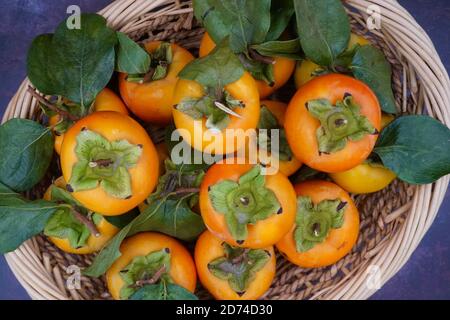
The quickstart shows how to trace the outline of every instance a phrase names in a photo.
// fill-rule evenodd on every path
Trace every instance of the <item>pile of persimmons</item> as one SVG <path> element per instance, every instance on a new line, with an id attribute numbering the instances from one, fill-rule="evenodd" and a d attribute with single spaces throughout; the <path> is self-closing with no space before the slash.
<path id="1" fill-rule="evenodd" d="M 177 43 L 150 41 L 140 45 L 122 33 L 111 30 L 99 15 L 87 14 L 81 16 L 81 30 L 71 29 L 63 22 L 53 35 L 38 36 L 29 51 L 28 72 L 33 86 L 29 90 L 47 115 L 49 129 L 30 142 L 31 147 L 44 138 L 49 140 L 38 151 L 53 145 L 61 165 L 51 170 L 62 173 L 48 188 L 42 200 L 26 202 L 28 207 L 39 208 L 41 214 L 33 223 L 33 229 L 1 251 L 10 251 L 32 235 L 42 232 L 61 250 L 75 254 L 97 254 L 92 265 L 83 271 L 85 275 L 97 277 L 105 274 L 108 288 L 114 299 L 196 299 L 197 278 L 216 299 L 259 299 L 270 288 L 276 273 L 276 252 L 300 268 L 316 268 L 330 266 L 348 254 L 357 242 L 360 222 L 359 212 L 350 195 L 376 192 L 387 187 L 396 177 L 410 183 L 430 183 L 449 172 L 448 128 L 428 116 L 396 117 L 396 104 L 391 85 L 391 68 L 383 53 L 363 37 L 351 33 L 348 17 L 340 1 L 196 1 L 193 5 L 195 17 L 206 28 L 197 57 Z M 37 178 L 22 189 L 11 179 L 0 177 L 1 187 L 16 197 L 40 181 L 50 164 L 42 163 L 42 175 L 31 172 L 26 179 Z M 165 132 L 165 140 L 152 141 L 148 128 Z M 29 227 L 14 221 L 14 230 Z M 43 151 L 36 161 L 45 161 L 47 152 Z M 13 200 L 2 195 L 0 203 Z M 82 48 L 90 48 L 89 53 L 81 53 Z"/>

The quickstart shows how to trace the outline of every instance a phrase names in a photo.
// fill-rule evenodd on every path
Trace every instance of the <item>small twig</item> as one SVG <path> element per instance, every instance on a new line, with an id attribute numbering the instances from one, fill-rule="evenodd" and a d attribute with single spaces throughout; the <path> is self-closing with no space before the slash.
<path id="1" fill-rule="evenodd" d="M 192 193 L 197 193 L 201 190 L 198 188 L 194 188 L 195 187 L 191 188 L 180 188 L 174 191 L 173 193 L 176 195 Z"/>
<path id="2" fill-rule="evenodd" d="M 154 75 L 156 71 L 156 68 L 152 67 L 151 67 L 147 73 L 145 74 L 143 78 L 142 83 L 146 83 L 151 81 L 152 80 Z"/>
<path id="3" fill-rule="evenodd" d="M 79 118 L 64 110 L 51 103 L 46 99 L 36 92 L 34 88 L 32 86 L 28 86 L 28 90 L 27 91 L 37 100 L 42 104 L 46 106 L 46 107 L 60 115 L 62 117 L 68 119 L 72 121 L 76 121 L 80 119 Z"/>
<path id="4" fill-rule="evenodd" d="M 187 194 L 196 193 L 200 192 L 200 189 L 198 188 L 180 188 L 173 191 L 167 191 L 163 193 L 159 196 L 159 198 L 163 198 L 169 195 L 173 196 Z"/>
<path id="5" fill-rule="evenodd" d="M 71 211 L 75 218 L 83 224 L 89 229 L 90 233 L 96 237 L 100 237 L 100 233 L 92 220 L 91 220 L 84 215 L 79 212 L 72 207 L 71 210 Z"/>
<path id="6" fill-rule="evenodd" d="M 260 55 L 255 49 L 251 48 L 248 51 L 248 52 L 250 56 L 253 60 L 261 62 L 267 64 L 275 64 L 275 59 L 271 57 Z"/>
<path id="7" fill-rule="evenodd" d="M 149 279 L 145 279 L 136 281 L 134 284 L 130 285 L 131 288 L 138 288 L 147 285 L 155 284 L 163 275 L 165 273 L 166 269 L 165 265 L 163 265 L 160 269 L 155 272 L 153 276 Z"/>

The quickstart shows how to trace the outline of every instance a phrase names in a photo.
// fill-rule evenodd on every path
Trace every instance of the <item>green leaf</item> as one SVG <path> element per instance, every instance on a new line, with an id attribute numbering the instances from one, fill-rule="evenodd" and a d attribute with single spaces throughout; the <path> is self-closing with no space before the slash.
<path id="1" fill-rule="evenodd" d="M 184 167 L 176 167 L 170 161 L 166 161 L 166 172 L 160 179 L 156 191 L 150 195 L 147 201 L 150 205 L 140 214 L 146 216 L 145 221 L 139 224 L 135 224 L 132 232 L 147 231 L 154 231 L 161 232 L 186 241 L 193 241 L 205 228 L 203 221 L 200 215 L 192 211 L 192 207 L 198 202 L 198 190 L 204 175 L 204 170 L 184 171 Z"/>
<path id="2" fill-rule="evenodd" d="M 391 66 L 382 52 L 378 49 L 370 45 L 366 45 L 358 48 L 354 56 L 350 69 L 356 78 L 364 82 L 374 91 L 377 96 L 383 111 L 394 114 L 397 112 L 395 100 L 392 88 L 392 71 Z"/>
<path id="3" fill-rule="evenodd" d="M 114 48 L 117 42 L 117 37 L 114 31 L 107 27 L 105 18 L 96 14 L 81 14 L 81 29 L 68 29 L 66 22 L 65 20 L 58 26 L 53 37 L 52 50 L 52 62 L 49 69 L 58 85 L 58 94 L 84 107 L 88 107 L 94 100 L 97 95 L 108 83 L 114 71 L 115 52 Z"/>
<path id="4" fill-rule="evenodd" d="M 426 184 L 431 183 L 450 173 L 450 129 L 432 117 L 415 115 L 413 116 L 404 116 L 397 119 L 382 131 L 374 151 L 381 159 L 384 165 L 397 174 L 398 178 L 409 183 L 416 184 Z"/>
<path id="5" fill-rule="evenodd" d="M 244 68 L 239 60 L 229 47 L 227 39 L 223 40 L 225 41 L 220 42 L 210 54 L 205 57 L 195 60 L 190 63 L 180 72 L 178 76 L 183 79 L 193 80 L 207 87 L 222 89 L 227 84 L 235 82 L 243 76 L 244 72 Z"/>
<path id="6" fill-rule="evenodd" d="M 347 48 L 350 37 L 350 25 L 348 16 L 340 0 L 295 0 L 294 3 L 297 21 L 297 26 L 301 44 L 307 58 L 321 66 L 333 67 L 336 59 Z"/>
<path id="7" fill-rule="evenodd" d="M 28 73 L 33 84 L 44 94 L 57 95 L 63 96 L 71 101 L 80 105 L 86 111 L 97 95 L 108 83 L 114 71 L 114 62 L 115 58 L 114 49 L 117 42 L 117 37 L 114 31 L 106 26 L 106 19 L 96 14 L 81 14 L 81 29 L 69 29 L 65 20 L 59 25 L 53 36 L 48 35 L 39 37 L 30 48 L 27 61 Z"/>
<path id="8" fill-rule="evenodd" d="M 210 187 L 209 197 L 215 210 L 225 215 L 225 219 L 228 229 L 233 237 L 237 241 L 244 241 L 247 236 L 247 225 L 256 223 L 257 221 L 266 219 L 280 210 L 281 206 L 273 191 L 265 187 L 265 177 L 261 174 L 261 170 L 260 166 L 256 166 L 240 177 L 239 183 L 229 180 L 223 180 Z"/>
<path id="9" fill-rule="evenodd" d="M 117 50 L 116 65 L 116 71 L 131 74 L 144 74 L 148 72 L 150 67 L 151 60 L 149 55 L 144 49 L 131 39 L 125 34 L 121 32 L 117 32 L 118 44 Z"/>
<path id="10" fill-rule="evenodd" d="M 95 258 L 93 262 L 90 266 L 83 270 L 83 274 L 89 276 L 95 277 L 99 277 L 105 273 L 114 262 L 116 260 L 122 255 L 119 249 L 122 242 L 127 236 L 133 226 L 134 222 L 139 221 L 141 216 L 139 215 L 129 224 L 117 233 L 99 253 Z"/>
<path id="11" fill-rule="evenodd" d="M 54 203 L 42 200 L 33 201 L 29 201 L 13 191 L 0 182 L 0 253 L 3 254 L 14 250 L 20 246 L 23 242 L 38 234 L 43 231 L 46 224 L 49 219 L 56 211 L 60 209 L 60 206 Z"/>
<path id="12" fill-rule="evenodd" d="M 271 19 L 270 28 L 266 36 L 265 42 L 279 39 L 282 34 L 288 26 L 295 11 L 292 0 L 271 0 Z"/>
<path id="13" fill-rule="evenodd" d="M 148 207 L 141 214 L 148 218 L 143 223 L 138 226 L 135 226 L 136 230 L 149 231 L 155 231 L 167 234 L 174 237 L 187 241 L 193 241 L 205 228 L 203 221 L 200 215 L 192 211 L 188 199 L 178 200 L 166 199 L 168 200 L 159 200 L 164 203 L 153 203 Z"/>
<path id="14" fill-rule="evenodd" d="M 44 127 L 36 122 L 29 120 L 16 118 L 8 121 L 0 126 L 0 148 L 2 155 L 0 158 L 0 181 L 14 190 L 20 192 L 28 190 L 37 184 L 44 176 L 50 164 L 53 153 L 53 138 L 49 129 Z"/>
<path id="15" fill-rule="evenodd" d="M 182 287 L 175 284 L 160 282 L 162 283 L 151 285 L 147 285 L 143 287 L 134 293 L 130 298 L 130 300 L 199 300 L 196 296 L 189 291 Z"/>
<path id="16" fill-rule="evenodd" d="M 270 41 L 262 43 L 257 45 L 253 45 L 252 48 L 256 50 L 260 54 L 264 56 L 269 56 L 274 57 L 276 56 L 290 58 L 288 59 L 300 60 L 303 58 L 301 54 L 301 48 L 300 44 L 299 39 L 292 39 L 294 40 L 278 41 Z"/>
<path id="17" fill-rule="evenodd" d="M 49 67 L 52 62 L 51 57 L 52 44 L 53 34 L 43 34 L 34 39 L 29 49 L 27 59 L 27 63 L 28 77 L 35 87 L 41 92 L 48 94 L 56 94 L 57 90 L 55 86 L 53 76 L 48 72 L 50 71 Z"/>
<path id="18" fill-rule="evenodd" d="M 104 216 L 105 219 L 110 223 L 120 229 L 124 228 L 127 225 L 141 213 L 137 207 L 124 214 L 116 216 Z"/>
<path id="19" fill-rule="evenodd" d="M 231 49 L 236 53 L 246 52 L 249 45 L 263 43 L 269 30 L 271 21 L 270 12 L 271 0 L 249 0 L 245 1 L 239 0 L 200 0 L 193 3 L 194 13 L 196 17 L 204 26 L 215 43 L 220 43 L 229 36 Z"/>
<path id="20" fill-rule="evenodd" d="M 267 64 L 260 61 L 253 60 L 244 54 L 241 54 L 238 56 L 243 66 L 256 80 L 260 80 L 266 82 L 269 86 L 273 86 L 275 82 L 274 73 L 274 64 Z"/>

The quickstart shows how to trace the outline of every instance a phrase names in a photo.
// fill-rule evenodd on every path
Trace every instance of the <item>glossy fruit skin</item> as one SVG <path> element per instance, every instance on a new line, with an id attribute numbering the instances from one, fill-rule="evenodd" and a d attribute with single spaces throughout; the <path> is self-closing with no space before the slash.
<path id="1" fill-rule="evenodd" d="M 57 133 L 54 131 L 53 130 L 54 140 L 54 149 L 57 154 L 60 155 L 61 151 L 62 144 L 64 139 L 64 133 Z M 53 127 L 54 126 L 58 124 L 60 120 L 60 116 L 59 115 L 55 115 L 49 118 L 49 126 Z"/>
<path id="2" fill-rule="evenodd" d="M 168 69 L 167 76 L 163 79 L 140 84 L 126 81 L 127 74 L 119 74 L 119 87 L 121 96 L 130 110 L 138 117 L 144 121 L 161 125 L 168 125 L 172 120 L 172 99 L 178 78 L 178 73 L 190 62 L 195 59 L 190 52 L 185 49 L 175 44 L 171 44 L 173 52 L 173 60 Z M 160 41 L 152 41 L 145 44 L 145 48 L 149 52 L 155 51 L 161 43 Z"/>
<path id="3" fill-rule="evenodd" d="M 356 194 L 366 194 L 379 191 L 385 188 L 396 178 L 396 174 L 390 170 L 382 166 L 375 166 L 365 163 L 363 163 L 347 171 L 329 174 L 333 181 L 348 192 Z"/>
<path id="4" fill-rule="evenodd" d="M 120 300 L 120 291 L 124 284 L 119 272 L 124 269 L 135 257 L 148 255 L 152 252 L 169 248 L 171 256 L 170 269 L 169 275 L 174 283 L 188 290 L 193 293 L 196 287 L 197 275 L 194 262 L 190 254 L 184 246 L 176 240 L 168 236 L 162 234 L 151 232 L 144 232 L 130 237 L 124 240 L 120 247 L 121 255 L 108 270 L 106 273 L 106 281 L 108 289 L 112 296 L 116 300 Z"/>
<path id="5" fill-rule="evenodd" d="M 108 88 L 104 88 L 97 96 L 94 102 L 93 108 L 94 112 L 97 111 L 115 111 L 126 115 L 130 114 L 124 103 L 121 99 L 115 92 Z"/>
<path id="6" fill-rule="evenodd" d="M 224 252 L 221 240 L 213 236 L 209 231 L 205 231 L 198 239 L 195 248 L 195 261 L 200 282 L 217 300 L 255 300 L 261 297 L 270 287 L 275 275 L 276 269 L 276 260 L 274 251 L 272 246 L 265 248 L 271 254 L 271 258 L 264 267 L 258 272 L 246 291 L 241 297 L 229 286 L 228 281 L 217 278 L 208 270 L 208 264 L 217 258 L 224 256 Z"/>
<path id="7" fill-rule="evenodd" d="M 283 126 L 285 119 L 285 115 L 287 107 L 287 104 L 278 101 L 268 100 L 261 101 L 261 106 L 264 105 L 268 108 L 277 119 L 279 124 Z M 302 165 L 302 164 L 294 155 L 290 161 L 286 160 L 285 161 L 279 160 L 279 170 L 283 175 L 289 176 L 296 172 Z M 268 159 L 261 159 L 262 162 L 267 163 L 271 162 L 270 156 Z"/>
<path id="8" fill-rule="evenodd" d="M 274 192 L 282 208 L 282 214 L 275 214 L 264 220 L 259 221 L 253 225 L 248 225 L 248 235 L 243 244 L 239 245 L 234 239 L 230 233 L 226 224 L 224 215 L 215 210 L 209 197 L 208 191 L 209 187 L 224 180 L 238 181 L 240 177 L 251 169 L 254 166 L 250 164 L 238 164 L 236 158 L 234 164 L 221 163 L 217 163 L 210 167 L 203 180 L 200 189 L 200 211 L 205 224 L 211 233 L 216 237 L 230 244 L 230 245 L 256 249 L 270 246 L 278 242 L 291 228 L 295 221 L 296 209 L 296 197 L 292 185 L 285 175 L 279 173 L 266 176 L 265 186 Z"/>
<path id="9" fill-rule="evenodd" d="M 110 141 L 125 139 L 130 143 L 136 145 L 142 145 L 142 153 L 136 165 L 128 170 L 131 177 L 131 181 L 132 197 L 128 199 L 121 199 L 115 198 L 107 194 L 100 186 L 95 189 L 73 192 L 72 195 L 87 208 L 95 212 L 100 212 L 104 215 L 112 216 L 124 214 L 132 209 L 147 198 L 157 184 L 159 172 L 159 164 L 158 155 L 154 146 L 146 131 L 134 120 L 128 116 L 116 112 L 106 111 L 95 112 L 77 122 L 66 132 L 61 152 L 61 167 L 65 181 L 70 181 L 73 166 L 77 161 L 75 150 L 77 143 L 76 139 L 81 130 L 84 128 L 94 131 Z"/>
<path id="10" fill-rule="evenodd" d="M 324 200 L 331 200 L 340 199 L 348 203 L 344 213 L 344 223 L 342 227 L 338 229 L 332 229 L 324 242 L 317 244 L 311 249 L 305 252 L 297 252 L 294 237 L 295 225 L 291 230 L 280 242 L 276 244 L 277 249 L 291 262 L 301 267 L 308 268 L 317 268 L 331 265 L 335 263 L 345 256 L 353 247 L 356 243 L 359 231 L 359 213 L 353 201 L 345 191 L 335 184 L 330 182 L 317 180 L 313 181 L 307 181 L 296 185 L 295 190 L 298 196 L 310 196 L 314 204 Z"/>
<path id="11" fill-rule="evenodd" d="M 294 76 L 296 87 L 298 88 L 314 78 L 316 77 L 312 74 L 317 70 L 322 68 L 307 58 L 303 60 L 298 62 L 296 68 Z M 347 49 L 349 50 L 353 48 L 357 43 L 361 46 L 370 44 L 370 41 L 361 36 L 352 33 L 350 39 Z"/>
<path id="12" fill-rule="evenodd" d="M 115 111 L 127 115 L 129 114 L 128 110 L 123 102 L 112 90 L 108 88 L 104 88 L 97 96 L 93 105 L 93 111 Z M 64 134 L 55 134 L 55 140 L 54 147 L 57 154 L 59 155 L 61 151 L 61 148 L 64 137 Z M 55 126 L 60 120 L 60 115 L 55 115 L 50 118 L 49 121 L 50 126 Z"/>
<path id="13" fill-rule="evenodd" d="M 319 154 L 316 132 L 321 123 L 306 110 L 306 102 L 317 99 L 328 99 L 333 105 L 347 94 L 351 94 L 356 102 L 360 107 L 361 114 L 365 116 L 379 132 L 381 128 L 381 110 L 377 97 L 367 85 L 360 81 L 350 77 L 338 74 L 329 74 L 315 78 L 300 88 L 298 90 L 290 102 L 286 114 L 285 129 L 288 142 L 295 156 L 310 167 L 319 171 L 330 173 L 346 171 L 362 163 L 371 153 L 378 137 L 376 134 L 368 135 L 358 141 L 348 141 L 345 149 L 329 154 Z"/>
<path id="14" fill-rule="evenodd" d="M 321 68 L 320 66 L 308 59 L 304 59 L 297 64 L 294 76 L 296 87 L 298 88 L 314 78 L 313 72 Z M 348 50 L 352 49 L 355 45 L 359 44 L 360 46 L 369 45 L 370 41 L 361 36 L 352 33 L 349 42 L 347 49 Z"/>
<path id="15" fill-rule="evenodd" d="M 281 57 L 274 57 L 275 62 L 274 65 L 274 77 L 275 81 L 272 87 L 263 81 L 259 80 L 256 81 L 261 100 L 264 99 L 286 84 L 289 79 L 294 72 L 296 63 L 295 61 L 287 58 Z M 199 56 L 202 57 L 207 55 L 214 49 L 215 45 L 209 34 L 205 32 L 200 44 Z"/>
<path id="16" fill-rule="evenodd" d="M 48 239 L 60 249 L 65 252 L 69 253 L 78 254 L 91 254 L 98 251 L 102 249 L 106 244 L 119 230 L 118 228 L 113 225 L 103 218 L 97 226 L 96 226 L 101 236 L 97 237 L 90 235 L 85 246 L 78 248 L 73 248 L 70 244 L 69 240 L 55 237 L 48 237 Z M 55 180 L 53 184 L 58 187 L 65 189 L 66 183 L 63 177 L 59 177 L 59 178 Z M 44 200 L 51 201 L 51 185 L 46 191 L 43 197 Z"/>
<path id="17" fill-rule="evenodd" d="M 228 138 L 224 130 L 216 133 L 206 127 L 206 119 L 196 120 L 173 107 L 173 116 L 176 128 L 181 129 L 180 133 L 184 140 L 196 149 L 205 152 L 218 154 L 231 153 L 242 148 L 245 144 L 245 140 L 239 132 L 234 132 Z M 235 112 L 241 116 L 241 118 L 230 116 L 231 120 L 227 128 L 231 130 L 241 129 L 245 131 L 249 129 L 255 129 L 258 125 L 260 113 L 260 105 L 259 94 L 254 79 L 246 71 L 239 80 L 225 86 L 225 89 L 236 99 L 240 100 L 245 104 L 245 108 L 235 108 Z M 176 105 L 186 98 L 201 98 L 204 94 L 204 90 L 203 86 L 195 81 L 180 79 L 177 84 L 173 101 L 174 105 Z M 213 136 L 208 140 L 203 134 L 207 132 Z M 227 144 L 230 145 L 227 150 Z"/>

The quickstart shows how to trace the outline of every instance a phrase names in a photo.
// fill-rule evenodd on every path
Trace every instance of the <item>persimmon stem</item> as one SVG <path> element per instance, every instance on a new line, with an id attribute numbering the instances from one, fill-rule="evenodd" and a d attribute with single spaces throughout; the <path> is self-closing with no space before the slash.
<path id="1" fill-rule="evenodd" d="M 100 233 L 92 220 L 87 217 L 76 210 L 75 208 L 71 207 L 71 212 L 76 219 L 83 224 L 89 229 L 90 233 L 96 237 L 100 237 Z"/>
<path id="2" fill-rule="evenodd" d="M 115 162 L 110 159 L 99 159 L 97 160 L 96 160 L 89 162 L 89 167 L 93 168 L 98 166 L 99 167 L 107 167 Z"/>
<path id="3" fill-rule="evenodd" d="M 180 189 L 176 189 L 173 193 L 176 195 L 192 193 L 197 193 L 201 190 L 198 188 L 178 188 Z"/>
<path id="4" fill-rule="evenodd" d="M 249 48 L 248 52 L 250 56 L 253 60 L 261 62 L 267 64 L 275 64 L 275 59 L 271 57 L 262 55 L 258 53 L 255 49 L 251 48 Z"/>
<path id="5" fill-rule="evenodd" d="M 28 86 L 28 90 L 27 91 L 39 102 L 44 105 L 51 110 L 55 112 L 61 116 L 61 117 L 72 121 L 76 121 L 80 119 L 79 118 L 51 103 L 45 98 L 35 91 L 35 90 L 32 86 Z"/>
<path id="6" fill-rule="evenodd" d="M 160 269 L 158 269 L 150 279 L 137 280 L 137 281 L 129 287 L 136 288 L 142 287 L 146 285 L 150 285 L 154 284 L 159 281 L 161 277 L 162 277 L 166 270 L 166 268 L 164 264 Z"/>

